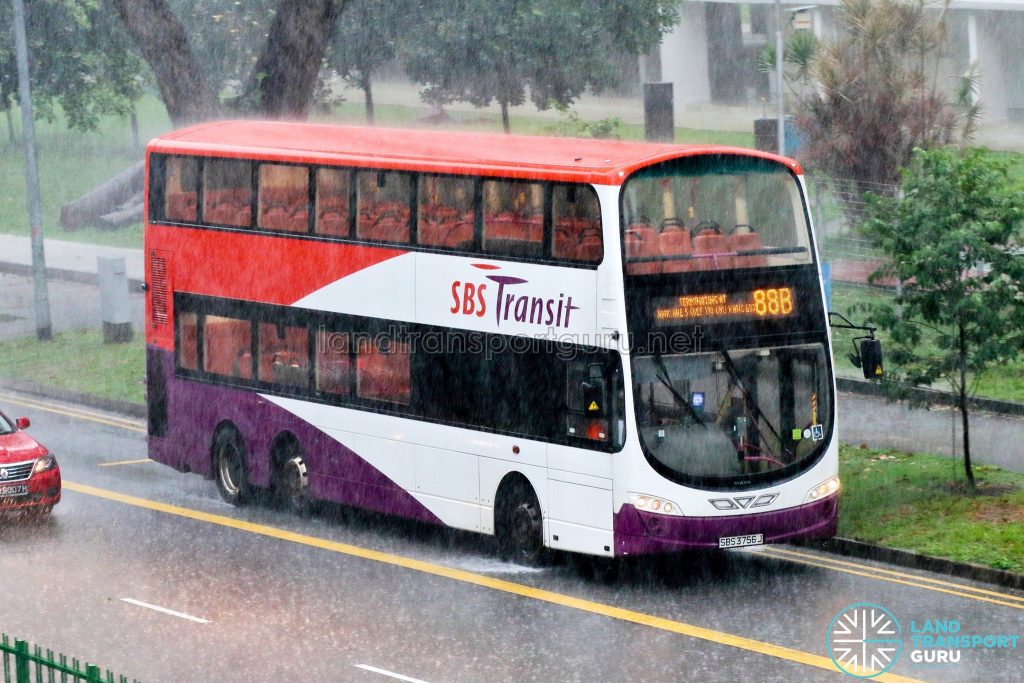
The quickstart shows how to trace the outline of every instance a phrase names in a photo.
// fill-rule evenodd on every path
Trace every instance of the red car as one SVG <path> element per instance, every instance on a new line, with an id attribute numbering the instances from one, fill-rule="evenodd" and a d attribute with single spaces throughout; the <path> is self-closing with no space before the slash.
<path id="1" fill-rule="evenodd" d="M 30 424 L 28 418 L 22 417 L 13 422 L 0 411 L 0 512 L 13 511 L 23 511 L 45 517 L 61 499 L 61 479 L 59 467 L 55 458 L 47 449 L 24 431 Z"/>

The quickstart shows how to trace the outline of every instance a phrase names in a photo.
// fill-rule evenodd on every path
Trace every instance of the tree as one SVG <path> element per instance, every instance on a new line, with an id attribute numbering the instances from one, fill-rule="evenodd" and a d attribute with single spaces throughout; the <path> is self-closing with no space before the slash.
<path id="1" fill-rule="evenodd" d="M 612 56 L 645 52 L 677 21 L 676 0 L 637 0 L 627 3 L 607 3 L 595 0 L 566 3 L 561 0 L 456 0 L 444 3 L 425 3 L 420 5 L 416 30 L 410 30 L 400 49 L 408 75 L 424 86 L 424 97 L 435 102 L 462 100 L 483 107 L 494 101 L 500 106 L 504 131 L 509 132 L 509 107 L 525 103 L 528 89 L 532 102 L 542 111 L 555 103 L 567 106 L 588 88 L 598 91 L 616 83 L 619 75 Z"/>
<path id="2" fill-rule="evenodd" d="M 251 70 L 242 81 L 241 93 L 235 101 L 241 111 L 275 117 L 304 117 L 309 110 L 326 47 L 337 16 L 345 0 L 278 0 Z M 223 84 L 210 79 L 195 51 L 185 26 L 166 0 L 105 0 L 111 4 L 152 69 L 163 100 L 173 123 L 177 125 L 218 117 L 222 111 L 220 91 Z"/>
<path id="3" fill-rule="evenodd" d="M 387 2 L 376 0 L 349 0 L 340 18 L 328 51 L 327 62 L 346 82 L 362 90 L 364 94 L 367 121 L 372 124 L 374 120 L 374 107 L 372 87 L 374 77 L 381 67 L 396 58 L 396 44 L 404 32 L 412 29 L 410 19 L 413 7 L 410 0 L 394 0 Z"/>
<path id="4" fill-rule="evenodd" d="M 874 277 L 895 276 L 904 286 L 891 303 L 872 306 L 872 315 L 891 336 L 890 366 L 897 366 L 889 381 L 897 388 L 947 381 L 955 393 L 961 418 L 965 474 L 972 489 L 975 485 L 971 461 L 968 399 L 973 395 L 977 376 L 992 367 L 1018 357 L 1024 347 L 1024 231 L 1024 192 L 1009 188 L 1006 165 L 980 149 L 937 148 L 929 151 L 915 150 L 911 165 L 902 172 L 902 198 L 869 196 L 869 217 L 863 229 L 891 259 Z"/>
<path id="5" fill-rule="evenodd" d="M 941 89 L 938 76 L 946 34 L 944 4 L 941 12 L 932 11 L 926 0 L 843 0 L 839 14 L 840 38 L 820 45 L 813 59 L 812 76 L 816 85 L 796 106 L 797 123 L 806 136 L 802 157 L 808 166 L 824 172 L 836 180 L 849 179 L 858 197 L 870 189 L 896 184 L 900 169 L 908 164 L 913 149 L 948 144 L 968 135 L 979 112 L 974 106 L 962 118 Z"/>
<path id="6" fill-rule="evenodd" d="M 147 75 L 145 64 L 129 50 L 125 33 L 100 7 L 98 0 L 39 0 L 26 4 L 26 27 L 31 55 L 31 84 L 36 117 L 53 120 L 61 110 L 70 127 L 77 130 L 90 130 L 96 126 L 102 116 L 128 116 L 133 110 L 134 103 L 141 95 Z M 9 0 L 0 0 L 0 107 L 10 116 L 12 104 L 17 101 L 17 75 L 12 24 L 12 6 Z M 13 123 L 8 119 L 9 135 L 13 135 Z"/>

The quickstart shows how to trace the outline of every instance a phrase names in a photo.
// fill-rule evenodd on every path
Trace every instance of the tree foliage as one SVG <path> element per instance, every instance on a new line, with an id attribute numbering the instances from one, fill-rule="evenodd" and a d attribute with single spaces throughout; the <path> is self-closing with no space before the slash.
<path id="1" fill-rule="evenodd" d="M 890 367 L 896 365 L 889 381 L 902 386 L 928 385 L 947 380 L 957 397 L 963 428 L 963 448 L 966 477 L 973 487 L 967 399 L 973 394 L 972 382 L 985 370 L 1018 357 L 1024 347 L 1024 193 L 1009 188 L 1006 166 L 983 150 L 940 148 L 915 151 L 911 165 L 902 173 L 902 198 L 871 196 L 864 231 L 891 259 L 875 276 L 895 276 L 904 285 L 892 303 L 872 306 L 872 315 L 891 336 Z"/>
<path id="2" fill-rule="evenodd" d="M 413 0 L 392 0 L 386 3 L 375 0 L 349 0 L 339 19 L 326 59 L 328 65 L 346 82 L 364 92 L 367 122 L 374 123 L 374 109 L 372 88 L 375 77 L 381 68 L 396 58 L 397 44 L 407 32 L 414 29 Z"/>
<path id="3" fill-rule="evenodd" d="M 979 113 L 974 108 L 968 117 L 961 117 L 945 93 L 938 74 L 946 38 L 945 9 L 936 13 L 928 0 L 843 0 L 838 16 L 840 38 L 821 44 L 813 59 L 812 74 L 816 86 L 797 103 L 797 121 L 807 140 L 802 155 L 808 166 L 825 172 L 836 179 L 851 179 L 858 194 L 897 182 L 900 169 L 908 164 L 913 149 L 948 144 L 961 139 Z"/>
<path id="4" fill-rule="evenodd" d="M 140 97 L 147 77 L 146 65 L 127 47 L 128 38 L 117 21 L 112 19 L 98 0 L 37 0 L 25 3 L 28 44 L 31 57 L 30 78 L 35 114 L 51 121 L 62 111 L 69 126 L 77 130 L 93 129 L 104 115 L 127 116 L 132 110 L 134 101 Z M 13 23 L 13 6 L 10 0 L 0 0 L 0 109 L 7 110 L 18 100 L 18 82 Z"/>
<path id="5" fill-rule="evenodd" d="M 443 3 L 421 3 L 416 14 L 416 26 L 410 30 L 402 44 L 403 61 L 410 76 L 424 87 L 425 98 L 432 102 L 465 101 L 481 107 L 496 101 L 501 109 L 504 129 L 509 130 L 508 108 L 525 103 L 528 94 L 538 109 L 546 109 L 554 103 L 568 106 L 589 87 L 596 91 L 616 83 L 619 76 L 613 56 L 646 52 L 678 19 L 675 0 L 637 0 L 627 3 L 608 3 L 592 0 L 567 3 L 561 0 L 455 0 Z"/>

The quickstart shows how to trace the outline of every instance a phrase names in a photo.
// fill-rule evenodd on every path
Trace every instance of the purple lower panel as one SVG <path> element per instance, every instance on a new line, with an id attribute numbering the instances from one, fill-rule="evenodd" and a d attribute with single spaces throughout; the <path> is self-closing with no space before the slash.
<path id="1" fill-rule="evenodd" d="M 838 496 L 830 496 L 824 500 L 788 509 L 754 514 L 713 517 L 675 517 L 642 512 L 627 503 L 614 516 L 614 538 L 616 555 L 637 555 L 705 548 L 717 548 L 720 537 L 763 533 L 765 543 L 780 542 L 798 539 L 831 537 L 836 534 L 838 518 Z"/>
<path id="2" fill-rule="evenodd" d="M 226 423 L 232 424 L 241 435 L 246 449 L 249 480 L 253 485 L 264 488 L 270 486 L 272 449 L 278 437 L 285 432 L 294 436 L 302 448 L 307 467 L 312 497 L 437 524 L 443 523 L 406 491 L 348 448 L 328 436 L 314 426 L 251 391 L 175 378 L 173 353 L 163 351 L 161 366 L 167 381 L 168 429 L 165 437 L 149 437 L 149 452 L 152 459 L 184 472 L 195 472 L 212 478 L 211 447 L 216 429 Z M 347 425 L 339 424 L 338 429 L 345 430 Z"/>

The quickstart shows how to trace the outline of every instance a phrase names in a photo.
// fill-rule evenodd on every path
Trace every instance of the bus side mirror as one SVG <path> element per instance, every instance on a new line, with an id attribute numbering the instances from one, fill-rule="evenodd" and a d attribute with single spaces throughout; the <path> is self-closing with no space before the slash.
<path id="1" fill-rule="evenodd" d="M 878 379 L 882 377 L 884 373 L 883 366 L 883 357 L 881 341 L 873 338 L 860 339 L 859 358 L 863 376 L 867 379 Z"/>

